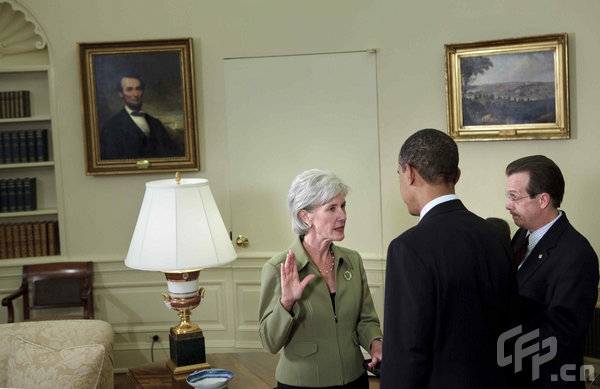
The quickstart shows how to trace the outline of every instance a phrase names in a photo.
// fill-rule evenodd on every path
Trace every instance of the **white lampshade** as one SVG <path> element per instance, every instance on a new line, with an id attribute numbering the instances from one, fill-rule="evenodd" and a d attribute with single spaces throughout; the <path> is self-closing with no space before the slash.
<path id="1" fill-rule="evenodd" d="M 170 272 L 199 269 L 224 265 L 236 259 L 236 253 L 210 190 L 207 179 L 181 179 L 180 184 L 173 179 L 146 182 L 146 190 L 138 219 L 125 262 L 128 267 L 141 270 Z"/>

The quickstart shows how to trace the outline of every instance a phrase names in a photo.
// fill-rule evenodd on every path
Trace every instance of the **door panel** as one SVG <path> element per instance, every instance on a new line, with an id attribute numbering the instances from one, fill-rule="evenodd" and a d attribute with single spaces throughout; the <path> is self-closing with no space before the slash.
<path id="1" fill-rule="evenodd" d="M 347 211 L 348 217 L 345 240 L 339 244 L 357 250 L 366 256 L 382 258 L 380 187 L 375 54 L 370 52 L 343 53 L 228 59 L 224 60 L 226 110 L 229 150 L 232 228 L 233 237 L 242 234 L 248 237 L 250 243 L 246 248 L 236 247 L 240 257 L 266 257 L 286 249 L 294 237 L 286 202 L 287 191 L 294 177 L 305 170 L 313 168 L 329 169 L 338 175 L 351 188 L 347 198 Z"/>

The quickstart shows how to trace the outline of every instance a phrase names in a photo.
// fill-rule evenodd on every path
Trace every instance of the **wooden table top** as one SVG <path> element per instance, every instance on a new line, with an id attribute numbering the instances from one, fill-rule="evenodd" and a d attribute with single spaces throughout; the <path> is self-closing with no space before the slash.
<path id="1" fill-rule="evenodd" d="M 263 352 L 241 352 L 237 353 L 207 354 L 207 362 L 214 368 L 223 368 L 233 372 L 234 376 L 228 384 L 228 389 L 271 389 L 276 387 L 275 370 L 280 355 Z M 130 369 L 128 373 L 132 386 L 136 388 L 150 388 L 154 389 L 169 388 L 191 388 L 184 380 L 176 381 L 172 379 L 170 371 L 166 366 L 166 362 L 162 361 Z"/>
<path id="2" fill-rule="evenodd" d="M 228 384 L 228 389 L 269 389 L 276 388 L 275 370 L 279 359 L 279 355 L 266 352 L 241 352 L 237 353 L 229 353 L 207 354 L 207 362 L 214 368 L 220 368 L 232 371 L 235 375 Z M 191 388 L 185 380 L 174 381 L 165 361 L 163 361 L 129 369 L 128 376 L 131 382 L 131 387 L 156 389 L 169 388 Z M 369 377 L 369 389 L 379 389 L 379 378 Z"/>

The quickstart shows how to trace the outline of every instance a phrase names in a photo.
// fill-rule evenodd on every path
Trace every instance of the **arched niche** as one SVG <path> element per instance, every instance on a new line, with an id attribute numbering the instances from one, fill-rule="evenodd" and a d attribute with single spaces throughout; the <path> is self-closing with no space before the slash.
<path id="1" fill-rule="evenodd" d="M 49 58 L 47 44 L 47 39 L 35 17 L 22 5 L 17 0 L 0 0 L 0 67 L 45 65 L 49 65 Z"/>

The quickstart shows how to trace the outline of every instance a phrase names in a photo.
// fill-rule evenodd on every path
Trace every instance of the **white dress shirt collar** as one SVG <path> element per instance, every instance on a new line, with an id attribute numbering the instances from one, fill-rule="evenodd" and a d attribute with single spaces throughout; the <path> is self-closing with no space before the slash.
<path id="1" fill-rule="evenodd" d="M 563 212 L 559 210 L 558 216 L 550 222 L 544 226 L 530 233 L 528 231 L 526 236 L 529 235 L 529 239 L 527 249 L 524 255 L 524 259 L 521 263 L 518 268 L 520 269 L 527 259 L 529 255 L 533 250 L 537 244 L 543 237 L 558 219 L 562 216 Z"/>
<path id="2" fill-rule="evenodd" d="M 422 209 L 420 213 L 420 220 L 424 217 L 426 213 L 430 211 L 435 206 L 448 201 L 454 200 L 458 200 L 458 198 L 456 194 L 447 194 L 449 195 L 444 195 L 436 198 L 427 203 Z"/>

